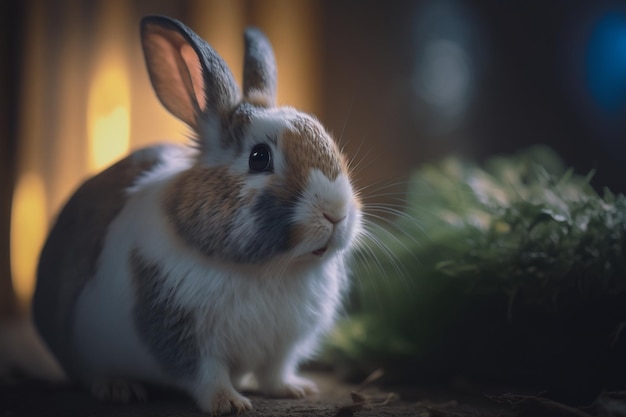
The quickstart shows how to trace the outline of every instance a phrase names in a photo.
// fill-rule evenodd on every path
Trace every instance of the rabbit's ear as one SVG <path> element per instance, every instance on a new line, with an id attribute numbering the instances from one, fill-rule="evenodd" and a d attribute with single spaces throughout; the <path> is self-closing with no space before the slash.
<path id="1" fill-rule="evenodd" d="M 170 112 L 197 131 L 199 116 L 206 115 L 220 118 L 237 105 L 240 100 L 240 92 L 231 72 L 220 56 L 203 40 L 190 29 L 179 21 L 161 16 L 148 16 L 141 21 L 141 40 L 148 71 L 154 89 L 161 102 Z"/>
<path id="2" fill-rule="evenodd" d="M 271 45 L 269 41 L 261 31 L 255 28 L 248 28 L 245 32 L 245 53 L 243 83 L 244 98 L 249 101 L 268 107 L 274 106 L 276 93 L 276 66 L 274 54 Z"/>

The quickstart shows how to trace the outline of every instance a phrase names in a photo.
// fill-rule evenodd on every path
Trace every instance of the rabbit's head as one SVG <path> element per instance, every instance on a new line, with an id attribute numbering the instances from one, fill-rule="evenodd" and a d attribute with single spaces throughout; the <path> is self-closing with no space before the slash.
<path id="1" fill-rule="evenodd" d="M 198 150 L 193 166 L 176 177 L 164 196 L 164 209 L 177 235 L 204 255 L 239 264 L 260 264 L 277 259 L 318 261 L 350 248 L 361 223 L 360 202 L 351 184 L 346 160 L 331 137 L 314 117 L 291 108 L 276 106 L 276 66 L 271 45 L 258 29 L 248 29 L 245 33 L 245 56 L 242 94 L 226 64 L 206 42 L 179 21 L 163 17 L 147 17 L 142 22 L 142 42 L 149 74 L 155 91 L 164 106 L 192 129 Z"/>

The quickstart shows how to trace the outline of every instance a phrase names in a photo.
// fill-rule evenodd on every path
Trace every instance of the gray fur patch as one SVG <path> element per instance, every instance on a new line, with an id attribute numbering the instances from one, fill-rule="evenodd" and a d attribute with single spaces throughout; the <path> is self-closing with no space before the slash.
<path id="1" fill-rule="evenodd" d="M 140 336 L 154 356 L 166 372 L 177 378 L 195 376 L 200 358 L 200 352 L 195 332 L 196 319 L 192 312 L 174 304 L 172 291 L 167 292 L 164 288 L 165 275 L 158 264 L 149 262 L 136 250 L 132 250 L 129 261 L 135 285 L 136 304 L 133 312 L 135 324 Z"/>
<path id="2" fill-rule="evenodd" d="M 73 375 L 74 352 L 71 351 L 71 332 L 73 320 L 72 314 L 76 301 L 85 285 L 95 275 L 105 236 L 109 226 L 123 207 L 127 199 L 126 189 L 134 184 L 139 177 L 159 164 L 163 153 L 175 145 L 160 145 L 139 150 L 95 176 L 84 182 L 62 209 L 54 225 L 42 250 L 37 271 L 37 285 L 32 305 L 34 320 L 40 334 L 69 375 Z"/>
<path id="3" fill-rule="evenodd" d="M 268 259 L 273 255 L 284 252 L 289 248 L 289 239 L 290 225 L 288 220 L 291 216 L 293 209 L 290 205 L 283 204 L 278 200 L 276 196 L 266 191 L 255 200 L 253 213 L 256 213 L 256 219 L 258 226 L 255 238 L 246 242 L 244 250 L 239 252 L 245 255 L 245 259 L 239 260 L 251 263 L 264 261 Z"/>
<path id="4" fill-rule="evenodd" d="M 245 33 L 245 54 L 244 65 L 243 88 L 245 97 L 249 98 L 252 92 L 261 94 L 266 101 L 266 105 L 270 107 L 274 105 L 276 90 L 276 64 L 273 51 L 270 43 L 261 31 L 255 28 L 248 28 Z"/>
<path id="5" fill-rule="evenodd" d="M 233 148 L 237 154 L 243 152 L 243 146 L 245 133 L 249 127 L 253 119 L 259 115 L 260 109 L 249 103 L 243 102 L 230 114 L 228 119 L 223 122 L 222 128 L 225 133 L 222 137 L 224 148 Z"/>

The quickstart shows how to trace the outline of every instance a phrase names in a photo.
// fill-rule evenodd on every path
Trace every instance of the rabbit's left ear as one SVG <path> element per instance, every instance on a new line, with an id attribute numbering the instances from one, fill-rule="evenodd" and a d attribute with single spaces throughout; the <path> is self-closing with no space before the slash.
<path id="1" fill-rule="evenodd" d="M 141 23 L 141 38 L 147 67 L 153 87 L 162 104 L 173 114 L 198 132 L 199 118 L 208 116 L 214 120 L 223 120 L 228 112 L 240 102 L 240 91 L 230 70 L 220 56 L 202 39 L 189 28 L 177 20 L 161 16 L 151 16 L 143 19 Z"/>
<path id="2" fill-rule="evenodd" d="M 258 105 L 266 107 L 272 107 L 275 105 L 276 93 L 276 64 L 273 50 L 269 41 L 259 29 L 253 28 L 248 28 L 245 32 L 245 52 L 243 82 L 244 99 Z"/>

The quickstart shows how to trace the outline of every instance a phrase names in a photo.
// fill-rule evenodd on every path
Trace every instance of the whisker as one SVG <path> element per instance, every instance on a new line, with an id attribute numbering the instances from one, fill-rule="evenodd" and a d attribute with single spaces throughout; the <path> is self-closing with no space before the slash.
<path id="1" fill-rule="evenodd" d="M 353 109 L 354 102 L 353 99 L 350 103 L 348 110 L 348 113 L 344 119 L 344 123 L 343 123 L 341 131 L 339 135 L 338 142 L 343 142 L 345 145 L 344 138 L 344 134 Z M 343 153 L 343 148 L 342 151 Z"/>
<path id="2" fill-rule="evenodd" d="M 417 257 L 414 250 L 410 249 L 396 234 L 386 228 L 374 223 L 373 224 L 378 228 L 378 232 L 390 239 L 394 242 L 399 245 L 417 261 L 421 263 L 421 262 Z M 424 247 L 414 236 L 410 234 L 405 230 L 398 230 L 404 236 L 410 240 L 413 244 L 421 248 Z"/>
<path id="3" fill-rule="evenodd" d="M 373 248 L 377 245 L 375 236 L 368 236 L 368 232 L 366 232 L 359 243 L 359 251 L 356 251 L 362 262 L 359 265 L 360 271 L 364 273 L 366 277 L 371 277 L 368 279 L 358 281 L 361 289 L 361 294 L 363 294 L 365 290 L 364 283 L 375 287 L 374 295 L 380 293 L 378 286 L 382 284 L 387 278 L 388 274 L 380 258 L 381 255 L 375 252 Z M 384 256 L 393 263 L 393 259 L 386 255 Z M 378 279 L 375 277 L 380 277 L 384 279 Z M 382 249 L 378 249 L 382 254 Z"/>
<path id="4" fill-rule="evenodd" d="M 388 182 L 388 180 L 380 180 L 382 181 L 373 182 L 359 188 L 358 192 L 363 192 L 376 186 L 376 191 L 382 191 L 388 189 L 402 186 L 405 187 L 411 183 L 405 180 L 401 181 Z M 404 194 L 404 192 L 398 192 L 398 194 Z M 368 195 L 373 195 L 373 193 L 369 193 Z"/>
<path id="5" fill-rule="evenodd" d="M 363 157 L 358 159 L 351 159 L 348 162 L 348 171 L 351 178 L 355 178 L 359 177 L 360 172 L 361 172 L 373 164 L 376 161 L 372 158 L 368 158 L 372 148 L 368 149 Z M 363 142 L 359 146 L 358 151 L 360 151 L 363 144 Z M 356 160 L 356 163 L 353 162 Z"/>
<path id="6" fill-rule="evenodd" d="M 399 227 L 402 225 L 397 225 L 395 221 L 404 221 L 416 227 L 423 232 L 424 230 L 422 223 L 420 223 L 419 219 L 406 211 L 406 206 L 398 204 L 369 204 L 364 207 L 363 214 L 366 216 L 373 217 L 382 221 L 394 227 Z M 376 213 L 386 214 L 392 216 L 390 219 Z"/>
<path id="7" fill-rule="evenodd" d="M 411 243 L 419 248 L 423 248 L 423 245 L 415 236 L 405 229 L 391 222 L 387 223 L 391 225 L 392 231 L 386 228 L 379 225 L 377 225 L 379 228 L 379 233 L 381 233 L 381 237 L 383 235 L 390 239 L 394 242 L 413 255 L 413 251 L 410 250 L 405 243 L 399 237 L 397 233 L 409 240 Z M 383 220 L 387 220 L 380 217 L 376 219 Z M 392 233 L 393 229 L 396 233 Z M 425 233 L 422 229 L 421 232 Z M 377 217 L 372 216 L 373 218 Z"/>
<path id="8" fill-rule="evenodd" d="M 374 223 L 366 224 L 366 236 L 370 237 L 369 241 L 373 243 L 380 251 L 384 255 L 389 259 L 395 271 L 402 280 L 407 272 L 406 268 L 397 260 L 397 257 L 394 252 L 390 249 L 379 239 L 374 230 L 374 228 L 378 227 L 380 231 L 385 232 L 390 237 L 394 236 L 390 232 L 385 229 Z M 408 248 L 400 242 L 397 242 L 402 246 L 408 251 Z"/>
<path id="9" fill-rule="evenodd" d="M 403 192 L 389 192 L 385 193 L 378 193 L 374 194 L 372 193 L 365 195 L 365 198 L 361 199 L 366 203 L 372 200 L 376 201 L 381 198 L 388 200 L 404 203 L 408 202 L 406 194 Z"/>
<path id="10" fill-rule="evenodd" d="M 384 280 L 373 278 L 371 277 L 386 277 L 386 271 L 380 259 L 380 255 L 375 252 L 371 245 L 367 242 L 370 238 L 362 236 L 358 245 L 361 249 L 355 252 L 359 259 L 358 268 L 358 272 L 365 275 L 365 279 L 356 279 L 361 294 L 371 293 L 372 294 L 380 294 L 381 288 L 379 287 L 383 284 Z M 365 305 L 369 300 L 361 298 L 358 300 Z M 365 285 L 373 286 L 374 291 L 368 291 Z M 374 301 L 380 301 L 376 297 Z"/>
<path id="11" fill-rule="evenodd" d="M 412 217 L 402 210 L 404 206 L 400 204 L 368 204 L 365 208 L 365 212 L 380 212 L 394 215 L 398 217 L 407 216 Z"/>

